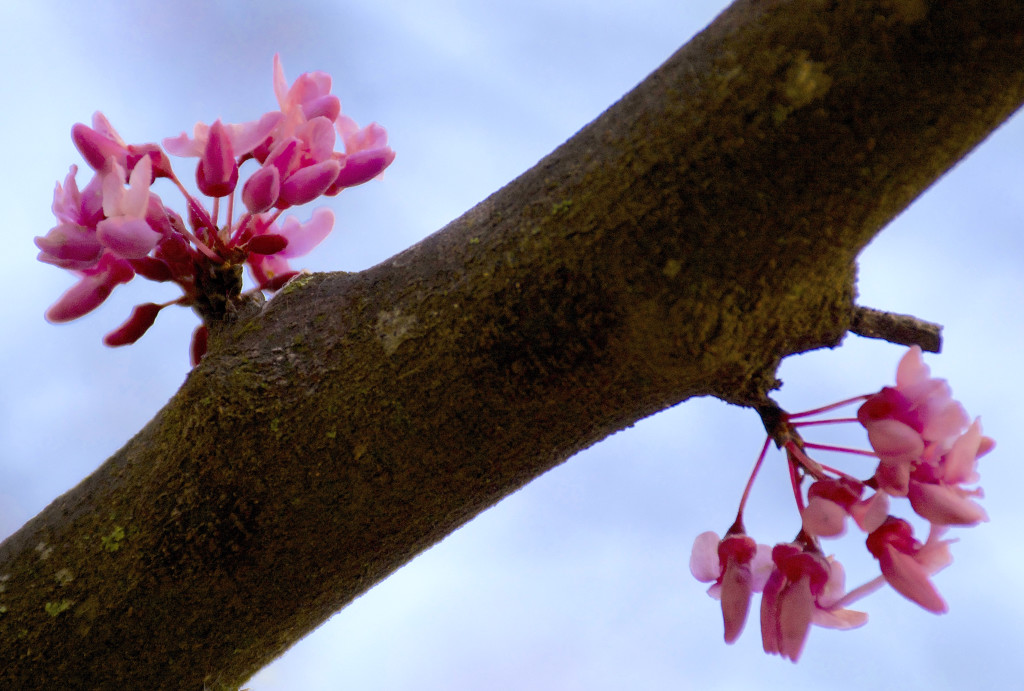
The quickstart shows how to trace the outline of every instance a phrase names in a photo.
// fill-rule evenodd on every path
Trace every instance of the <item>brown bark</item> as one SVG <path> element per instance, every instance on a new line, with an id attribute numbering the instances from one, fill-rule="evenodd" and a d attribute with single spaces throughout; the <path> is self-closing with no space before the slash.
<path id="1" fill-rule="evenodd" d="M 437 234 L 364 273 L 312 275 L 293 282 L 258 313 L 214 331 L 208 356 L 156 418 L 98 470 L 0 545 L 0 688 L 189 689 L 235 687 L 359 594 L 482 510 L 584 447 L 645 416 L 699 394 L 753 407 L 764 403 L 781 357 L 838 343 L 854 320 L 855 260 L 860 249 L 894 216 L 1016 109 L 1024 97 L 1024 6 L 1015 0 L 739 1 L 621 101 L 529 171 Z"/>

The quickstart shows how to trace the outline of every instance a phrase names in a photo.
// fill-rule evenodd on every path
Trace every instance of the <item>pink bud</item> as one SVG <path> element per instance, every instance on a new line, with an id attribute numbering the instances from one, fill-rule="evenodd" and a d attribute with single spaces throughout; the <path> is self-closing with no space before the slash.
<path id="1" fill-rule="evenodd" d="M 262 255 L 272 255 L 282 251 L 288 246 L 288 239 L 281 235 L 275 234 L 256 235 L 247 243 L 246 247 L 249 252 Z"/>
<path id="2" fill-rule="evenodd" d="M 128 263 L 105 252 L 96 268 L 90 270 L 74 285 L 63 294 L 45 313 L 45 318 L 52 323 L 63 323 L 80 317 L 99 306 L 110 294 L 116 285 L 127 282 L 134 277 L 134 272 Z"/>
<path id="3" fill-rule="evenodd" d="M 280 193 L 280 173 L 274 165 L 267 165 L 259 169 L 248 179 L 243 187 L 242 199 L 251 214 L 261 213 L 271 208 L 276 202 Z"/>
<path id="4" fill-rule="evenodd" d="M 342 167 L 336 160 L 328 160 L 301 169 L 291 175 L 282 182 L 280 195 L 277 205 L 280 209 L 288 206 L 304 204 L 315 199 L 320 196 L 334 183 Z"/>
<path id="5" fill-rule="evenodd" d="M 105 168 L 107 160 L 112 157 L 125 168 L 126 166 L 128 152 L 126 147 L 83 124 L 77 122 L 72 129 L 72 139 L 76 147 L 90 166 L 95 170 L 99 171 Z"/>
<path id="6" fill-rule="evenodd" d="M 339 193 L 342 189 L 365 183 L 380 175 L 393 161 L 395 157 L 395 153 L 391 148 L 386 148 L 361 151 L 346 157 L 344 166 L 327 194 L 331 196 Z"/>
<path id="7" fill-rule="evenodd" d="M 136 273 L 144 278 L 157 282 L 171 281 L 174 277 L 170 267 L 165 260 L 147 256 L 141 258 L 131 259 L 129 262 Z"/>
<path id="8" fill-rule="evenodd" d="M 210 128 L 209 135 L 204 151 L 197 168 L 196 178 L 199 189 L 204 194 L 211 197 L 223 197 L 234 191 L 238 178 L 238 169 L 230 140 L 221 121 L 217 120 Z"/>
<path id="9" fill-rule="evenodd" d="M 151 327 L 163 306 L 155 303 L 146 303 L 135 306 L 128 320 L 114 331 L 107 334 L 103 340 L 104 344 L 111 347 L 127 345 L 134 343 Z"/>

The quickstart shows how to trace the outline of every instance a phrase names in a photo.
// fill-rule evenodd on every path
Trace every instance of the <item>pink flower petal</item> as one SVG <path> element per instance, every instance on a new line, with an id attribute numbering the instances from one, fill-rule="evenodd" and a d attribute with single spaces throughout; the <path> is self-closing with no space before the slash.
<path id="1" fill-rule="evenodd" d="M 981 506 L 967 497 L 972 493 L 959 488 L 941 484 L 929 484 L 910 480 L 908 497 L 915 512 L 922 517 L 934 524 L 943 525 L 973 525 L 988 520 L 987 514 Z"/>
<path id="2" fill-rule="evenodd" d="M 693 543 L 689 565 L 692 574 L 698 581 L 709 582 L 717 580 L 721 574 L 721 566 L 718 554 L 719 537 L 714 531 L 709 531 L 699 534 Z"/>
<path id="3" fill-rule="evenodd" d="M 97 225 L 97 238 L 102 244 L 117 256 L 126 259 L 135 259 L 144 257 L 155 248 L 161 238 L 161 234 L 151 228 L 144 218 L 138 218 L 117 217 L 103 220 Z"/>
<path id="4" fill-rule="evenodd" d="M 332 211 L 326 208 L 319 208 L 313 211 L 311 219 L 304 224 L 300 224 L 294 217 L 290 216 L 283 222 L 280 234 L 285 236 L 288 240 L 288 246 L 278 256 L 292 258 L 305 255 L 324 240 L 333 228 L 334 220 L 334 215 Z"/>

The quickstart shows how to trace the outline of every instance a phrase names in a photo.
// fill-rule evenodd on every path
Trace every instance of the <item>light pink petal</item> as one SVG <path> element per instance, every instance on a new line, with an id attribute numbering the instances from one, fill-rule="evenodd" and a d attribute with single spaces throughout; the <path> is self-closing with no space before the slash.
<path id="1" fill-rule="evenodd" d="M 870 497 L 856 502 L 851 508 L 851 514 L 860 529 L 868 533 L 872 532 L 882 525 L 889 513 L 889 502 L 887 492 L 879 490 Z"/>
<path id="2" fill-rule="evenodd" d="M 824 537 L 838 537 L 845 533 L 845 523 L 848 513 L 843 507 L 834 502 L 819 496 L 812 496 L 802 514 L 802 521 L 804 530 L 813 535 Z"/>
<path id="3" fill-rule="evenodd" d="M 874 477 L 878 485 L 879 490 L 889 495 L 901 497 L 906 496 L 909 488 L 909 484 L 911 465 L 910 461 L 892 461 L 883 457 L 876 469 Z"/>
<path id="4" fill-rule="evenodd" d="M 911 427 L 901 422 L 890 419 L 882 419 L 874 421 L 869 421 L 865 426 L 867 430 L 871 446 L 880 457 L 894 461 L 911 461 L 919 458 L 924 450 L 924 443 L 920 435 Z"/>
<path id="5" fill-rule="evenodd" d="M 764 588 L 774 568 L 774 563 L 772 559 L 772 549 L 769 545 L 759 544 L 750 565 L 751 572 L 752 576 L 751 587 L 754 592 L 761 592 Z"/>
<path id="6" fill-rule="evenodd" d="M 948 443 L 959 435 L 969 423 L 969 417 L 959 402 L 950 399 L 930 410 L 924 421 L 924 427 L 921 434 L 927 441 L 938 441 L 944 447 L 948 448 Z"/>
<path id="7" fill-rule="evenodd" d="M 910 555 L 900 552 L 890 545 L 885 548 L 885 555 L 879 559 L 882 572 L 889 584 L 898 592 L 905 597 L 915 602 L 924 608 L 935 613 L 945 613 L 948 607 L 933 585 L 929 580 L 929 572 Z"/>
<path id="8" fill-rule="evenodd" d="M 189 136 L 183 132 L 177 137 L 163 139 L 163 146 L 167 152 L 180 157 L 201 157 L 205 149 L 209 134 L 210 126 L 198 121 L 193 129 L 193 137 Z"/>
<path id="9" fill-rule="evenodd" d="M 821 594 L 817 598 L 817 605 L 824 609 L 828 609 L 841 600 L 845 594 L 845 570 L 841 563 L 832 558 L 828 557 L 829 570 L 828 579 Z"/>
<path id="10" fill-rule="evenodd" d="M 92 128 L 121 147 L 127 146 L 124 141 L 112 126 L 109 121 L 101 111 L 95 111 L 92 118 Z"/>
<path id="11" fill-rule="evenodd" d="M 727 565 L 722 577 L 721 601 L 724 625 L 724 639 L 726 643 L 732 643 L 737 640 L 744 627 L 749 608 L 752 589 L 751 585 L 752 579 L 749 565 L 741 564 L 731 560 Z"/>
<path id="12" fill-rule="evenodd" d="M 810 578 L 804 577 L 785 588 L 779 597 L 779 610 L 780 654 L 784 657 L 791 659 L 794 663 L 798 661 L 809 632 L 814 606 L 814 600 L 810 587 Z"/>
<path id="13" fill-rule="evenodd" d="M 865 624 L 868 620 L 868 616 L 865 612 L 845 609 L 830 610 L 816 609 L 812 614 L 812 623 L 821 627 L 841 630 L 845 630 L 859 627 Z"/>
<path id="14" fill-rule="evenodd" d="M 896 378 L 897 387 L 901 390 L 920 384 L 927 380 L 930 375 L 930 369 L 923 363 L 922 351 L 920 347 L 915 345 L 911 347 L 901 359 L 897 369 Z"/>
<path id="15" fill-rule="evenodd" d="M 271 111 L 263 115 L 259 120 L 240 124 L 229 124 L 225 126 L 232 145 L 233 150 L 236 156 L 243 156 L 251 151 L 264 142 L 274 129 L 283 120 L 283 115 L 278 111 Z"/>
<path id="16" fill-rule="evenodd" d="M 968 492 L 959 488 L 946 485 L 923 483 L 910 480 L 908 497 L 915 512 L 922 517 L 934 524 L 943 525 L 973 525 L 988 520 L 987 514 L 981 506 L 967 497 Z"/>
<path id="17" fill-rule="evenodd" d="M 278 256 L 292 258 L 305 255 L 324 240 L 333 228 L 334 220 L 334 213 L 325 207 L 314 210 L 311 219 L 304 224 L 300 224 L 294 217 L 289 216 L 282 224 L 282 229 L 280 233 L 288 239 L 288 246 Z"/>
<path id="18" fill-rule="evenodd" d="M 97 238 L 102 244 L 117 256 L 126 259 L 135 259 L 144 257 L 152 251 L 161 238 L 161 234 L 151 228 L 144 218 L 115 217 L 103 220 L 97 225 Z"/>
<path id="19" fill-rule="evenodd" d="M 279 54 L 275 54 L 273 61 L 273 84 L 275 95 L 278 101 L 281 110 L 285 110 L 287 106 L 288 88 L 287 82 L 284 73 Z"/>
<path id="20" fill-rule="evenodd" d="M 933 524 L 929 532 L 929 536 L 926 542 L 916 555 L 917 560 L 929 575 L 933 575 L 953 562 L 953 558 L 949 546 L 957 540 L 952 539 L 948 540 L 941 539 L 947 528 Z"/>
<path id="21" fill-rule="evenodd" d="M 332 122 L 325 117 L 318 117 L 300 126 L 296 131 L 296 135 L 304 143 L 308 155 L 315 161 L 320 162 L 330 159 L 335 147 L 336 137 Z"/>
<path id="22" fill-rule="evenodd" d="M 966 432 L 955 441 L 950 451 L 945 458 L 943 478 L 947 483 L 954 484 L 973 483 L 978 481 L 978 475 L 975 470 L 977 458 L 980 454 L 982 440 L 988 438 L 982 437 L 980 419 L 975 419 Z"/>
<path id="23" fill-rule="evenodd" d="M 694 542 L 689 563 L 692 575 L 699 581 L 704 582 L 716 581 L 722 573 L 718 553 L 719 537 L 714 531 L 708 531 L 698 535 Z"/>
<path id="24" fill-rule="evenodd" d="M 146 156 L 138 161 L 132 171 L 129 182 L 129 189 L 122 198 L 122 206 L 124 215 L 140 218 L 145 216 L 149 201 L 149 188 L 153 182 L 151 157 Z"/>
<path id="25" fill-rule="evenodd" d="M 125 171 L 123 167 L 116 162 L 112 162 L 110 168 L 104 173 L 102 181 L 103 213 L 107 218 L 123 215 L 124 198 L 127 193 L 124 187 Z"/>

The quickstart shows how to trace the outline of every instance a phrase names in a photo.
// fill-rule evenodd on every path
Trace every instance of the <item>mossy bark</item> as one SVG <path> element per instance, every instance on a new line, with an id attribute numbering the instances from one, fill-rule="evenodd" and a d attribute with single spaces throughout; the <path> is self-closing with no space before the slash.
<path id="1" fill-rule="evenodd" d="M 885 224 L 1016 109 L 1024 97 L 1024 6 L 1016 0 L 739 1 L 633 91 L 534 168 L 435 235 L 363 273 L 314 275 L 294 281 L 257 314 L 211 330 L 210 352 L 170 403 L 122 450 L 0 546 L 0 688 L 175 689 L 234 688 L 348 602 L 467 520 L 576 452 L 647 415 L 701 394 L 752 407 L 763 405 L 783 356 L 839 343 L 854 319 L 855 256 Z"/>

